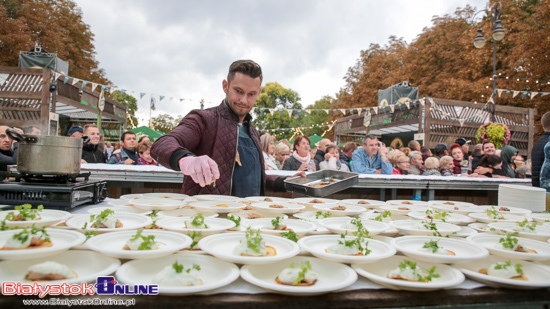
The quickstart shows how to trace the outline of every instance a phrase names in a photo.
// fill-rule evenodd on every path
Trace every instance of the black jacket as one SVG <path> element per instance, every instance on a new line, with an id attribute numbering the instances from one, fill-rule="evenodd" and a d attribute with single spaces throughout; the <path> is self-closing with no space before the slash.
<path id="1" fill-rule="evenodd" d="M 550 132 L 545 132 L 541 137 L 535 144 L 532 149 L 531 153 L 531 157 L 532 167 L 531 166 L 532 174 L 531 178 L 532 180 L 532 187 L 540 187 L 540 172 L 545 158 L 544 151 L 545 144 L 549 142 Z"/>
<path id="2" fill-rule="evenodd" d="M 315 155 L 314 159 L 316 166 L 316 170 L 319 171 L 320 171 L 320 162 L 326 161 L 325 160 L 325 152 L 322 151 L 318 149 Z"/>
<path id="3" fill-rule="evenodd" d="M 350 163 L 351 159 L 345 155 L 341 150 L 340 153 L 340 162 L 343 164 L 347 165 L 351 172 L 351 167 Z"/>
<path id="4" fill-rule="evenodd" d="M 7 166 L 10 165 L 15 165 L 17 162 L 18 147 L 18 143 L 16 142 L 14 143 L 13 144 L 13 149 L 12 149 L 5 151 L 1 151 L 0 149 L 0 171 L 7 171 Z"/>
<path id="5" fill-rule="evenodd" d="M 86 161 L 88 163 L 106 163 L 107 160 L 105 155 L 98 147 L 98 145 L 86 144 L 83 146 L 82 153 L 82 159 Z"/>

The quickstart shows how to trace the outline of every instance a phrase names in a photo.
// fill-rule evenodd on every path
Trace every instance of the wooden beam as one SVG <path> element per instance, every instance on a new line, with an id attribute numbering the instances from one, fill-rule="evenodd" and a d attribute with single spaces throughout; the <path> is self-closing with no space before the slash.
<path id="1" fill-rule="evenodd" d="M 49 118 L 50 106 L 50 90 L 49 92 L 50 85 L 50 81 L 51 69 L 41 69 L 42 75 L 42 88 L 41 99 L 42 101 L 40 105 L 40 122 L 39 128 L 40 126 L 41 131 L 49 133 L 50 122 Z"/>
<path id="2" fill-rule="evenodd" d="M 534 123 L 534 118 L 537 113 L 537 109 L 529 109 L 529 124 L 528 128 L 529 128 L 528 142 L 527 157 L 531 159 L 531 153 L 534 143 L 535 128 Z"/>
<path id="3" fill-rule="evenodd" d="M 7 91 L 0 91 L 0 98 L 15 99 L 31 99 L 38 100 L 42 99 L 42 93 L 40 92 L 27 92 Z"/>
<path id="4" fill-rule="evenodd" d="M 43 71 L 46 69 L 35 69 L 29 68 L 11 67 L 0 67 L 0 73 L 11 74 L 24 74 L 39 75 L 43 75 Z"/>

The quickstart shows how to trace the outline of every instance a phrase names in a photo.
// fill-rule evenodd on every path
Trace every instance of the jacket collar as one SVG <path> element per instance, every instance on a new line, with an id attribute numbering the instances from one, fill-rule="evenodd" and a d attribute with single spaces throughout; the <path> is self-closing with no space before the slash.
<path id="1" fill-rule="evenodd" d="M 227 104 L 225 98 L 218 107 L 217 109 L 220 115 L 225 118 L 237 122 L 235 123 L 239 123 L 239 118 Z M 250 122 L 252 118 L 252 117 L 249 112 L 245 117 L 244 121 L 242 122 Z"/>

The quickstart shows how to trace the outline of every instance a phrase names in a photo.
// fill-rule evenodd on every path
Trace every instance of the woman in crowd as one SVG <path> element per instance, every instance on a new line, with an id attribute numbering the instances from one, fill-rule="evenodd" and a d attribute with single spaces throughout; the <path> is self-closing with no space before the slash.
<path id="1" fill-rule="evenodd" d="M 464 153 L 462 147 L 462 146 L 457 143 L 455 143 L 451 145 L 450 149 L 450 153 L 453 159 L 453 166 L 452 170 L 454 174 L 462 174 L 461 169 L 463 167 L 467 167 L 467 160 L 465 163 L 464 157 Z"/>
<path id="2" fill-rule="evenodd" d="M 514 170 L 512 166 L 518 155 L 518 151 L 515 147 L 508 145 L 502 147 L 501 152 L 501 157 L 503 161 L 503 165 L 502 169 L 504 169 L 506 173 L 506 176 L 510 178 L 515 178 L 515 174 Z"/>
<path id="3" fill-rule="evenodd" d="M 447 155 L 448 156 L 443 156 L 440 160 L 439 164 L 440 166 L 440 174 L 443 176 L 453 176 L 453 170 L 454 166 L 453 159 L 452 157 Z"/>
<path id="4" fill-rule="evenodd" d="M 404 155 L 400 156 L 395 157 L 396 164 L 393 170 L 392 174 L 397 175 L 409 175 L 408 171 L 410 164 L 410 158 Z"/>
<path id="5" fill-rule="evenodd" d="M 275 159 L 275 163 L 277 167 L 277 169 L 281 170 L 284 162 L 290 155 L 290 148 L 286 144 L 279 141 L 275 147 L 274 146 L 274 151 L 273 155 Z"/>
<path id="6" fill-rule="evenodd" d="M 150 150 L 152 146 L 152 144 L 149 140 L 145 140 L 141 142 L 140 142 L 137 147 L 137 151 L 139 156 L 138 161 L 138 165 L 157 165 L 157 163 L 155 162 L 150 154 Z"/>
<path id="7" fill-rule="evenodd" d="M 260 139 L 263 155 L 265 167 L 266 170 L 278 170 L 276 163 L 276 160 L 273 155 L 274 154 L 275 142 L 276 138 L 268 134 L 265 134 L 260 137 Z"/>
<path id="8" fill-rule="evenodd" d="M 408 156 L 411 151 L 412 150 L 408 147 L 404 147 L 399 149 L 402 153 L 404 153 L 405 156 Z"/>
<path id="9" fill-rule="evenodd" d="M 293 147 L 294 151 L 292 155 L 287 159 L 285 161 L 283 165 L 283 170 L 312 171 L 316 171 L 316 166 L 311 156 L 310 149 L 311 142 L 307 136 L 302 136 L 300 135 L 295 138 Z"/>
<path id="10" fill-rule="evenodd" d="M 387 155 L 388 159 L 393 166 L 395 166 L 397 163 L 396 158 L 400 156 L 404 156 L 405 154 L 399 150 L 395 150 L 391 148 L 388 148 L 388 151 L 389 150 Z"/>
<path id="11" fill-rule="evenodd" d="M 325 153 L 325 161 L 320 162 L 320 169 L 323 170 L 336 170 L 344 172 L 348 172 L 350 171 L 347 165 L 340 162 L 339 150 L 337 146 L 333 145 L 331 145 L 326 148 Z"/>
<path id="12" fill-rule="evenodd" d="M 485 172 L 482 174 L 478 174 L 478 177 L 487 177 L 492 178 L 495 171 L 496 170 L 502 169 L 503 163 L 503 162 L 502 158 L 496 155 L 485 155 L 481 158 L 479 166 L 486 168 L 481 170 Z"/>
<path id="13" fill-rule="evenodd" d="M 422 175 L 427 176 L 433 176 L 433 175 L 437 176 L 441 176 L 441 172 L 440 174 L 439 169 L 440 163 L 439 165 L 439 160 L 433 157 L 428 157 L 424 163 L 426 170 Z"/>

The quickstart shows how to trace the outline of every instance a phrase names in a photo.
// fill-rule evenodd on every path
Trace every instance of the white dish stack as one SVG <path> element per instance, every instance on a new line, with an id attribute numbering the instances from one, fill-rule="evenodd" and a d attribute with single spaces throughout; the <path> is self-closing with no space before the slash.
<path id="1" fill-rule="evenodd" d="M 521 185 L 500 184 L 498 194 L 498 205 L 501 206 L 517 207 L 527 209 L 536 212 L 542 212 L 546 210 L 546 190 L 539 188 L 529 186 Z"/>

